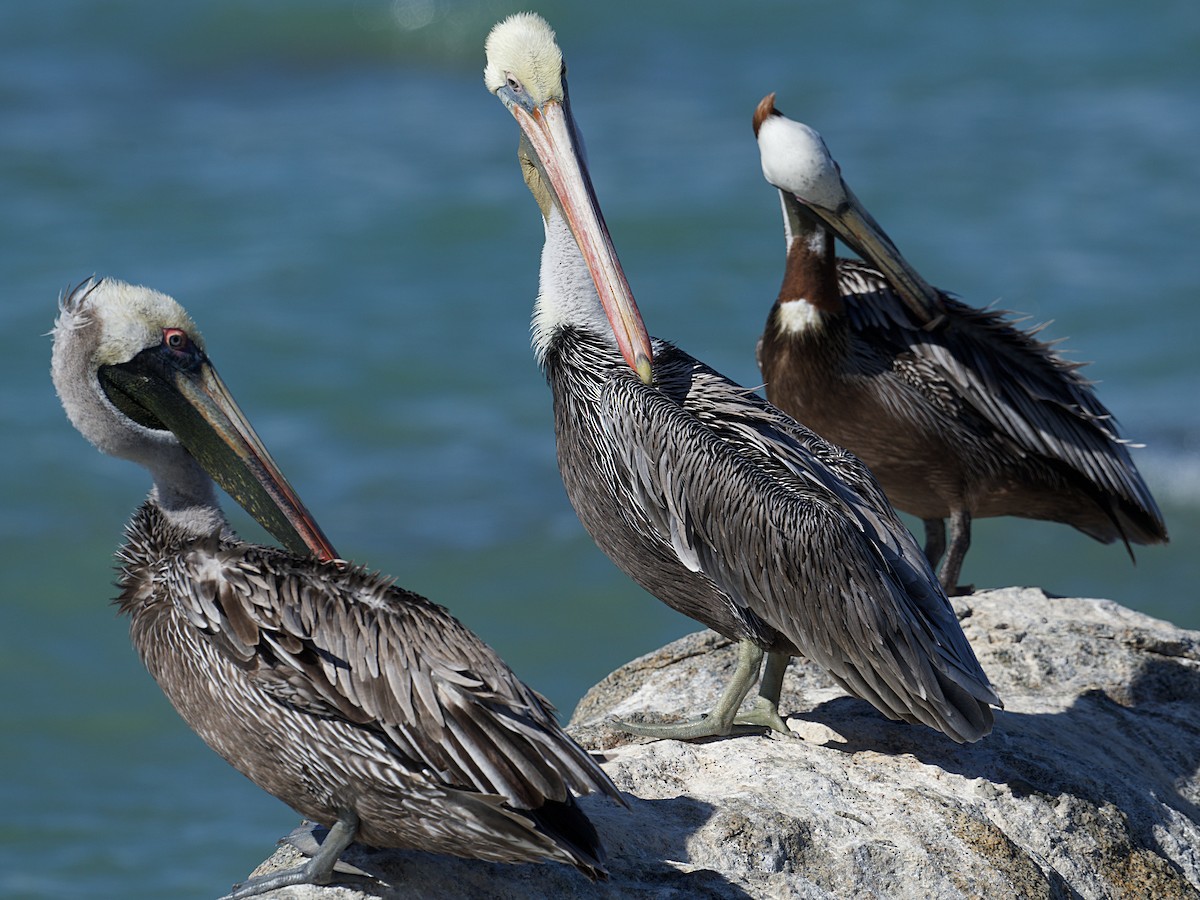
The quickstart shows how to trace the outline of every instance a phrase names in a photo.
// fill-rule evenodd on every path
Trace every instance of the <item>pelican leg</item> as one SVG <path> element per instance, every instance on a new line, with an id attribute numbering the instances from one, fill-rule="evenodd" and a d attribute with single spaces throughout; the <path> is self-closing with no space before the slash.
<path id="1" fill-rule="evenodd" d="M 358 816 L 351 812 L 343 812 L 342 816 L 329 830 L 317 853 L 304 864 L 288 869 L 256 877 L 235 886 L 234 890 L 219 900 L 244 900 L 282 887 L 304 884 L 324 885 L 330 882 L 334 867 L 343 852 L 353 841 L 358 828 Z"/>
<path id="2" fill-rule="evenodd" d="M 791 737 L 796 735 L 788 727 L 779 713 L 778 707 L 784 675 L 791 657 L 787 653 L 769 652 L 760 682 L 758 696 L 749 712 L 735 718 L 735 724 L 762 726 Z"/>
<path id="3" fill-rule="evenodd" d="M 741 640 L 738 646 L 738 659 L 734 673 L 711 713 L 691 722 L 658 725 L 628 722 L 616 720 L 615 725 L 626 732 L 640 736 L 664 739 L 689 740 L 707 737 L 727 736 L 731 733 L 739 707 L 757 678 L 764 651 L 750 640 Z"/>
<path id="4" fill-rule="evenodd" d="M 961 595 L 973 592 L 973 585 L 959 585 L 958 581 L 965 556 L 970 546 L 971 534 L 971 513 L 964 509 L 957 509 L 952 511 L 950 519 L 950 542 L 946 557 L 938 577 L 947 595 Z"/>
<path id="5" fill-rule="evenodd" d="M 930 567 L 936 571 L 946 548 L 946 532 L 945 519 L 939 518 L 923 519 L 926 540 L 924 551 Z"/>

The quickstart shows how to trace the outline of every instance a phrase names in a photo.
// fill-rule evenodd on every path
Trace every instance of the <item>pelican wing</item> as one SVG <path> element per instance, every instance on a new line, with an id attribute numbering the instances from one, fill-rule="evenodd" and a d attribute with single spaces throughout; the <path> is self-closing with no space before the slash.
<path id="1" fill-rule="evenodd" d="M 177 592 L 189 622 L 278 701 L 318 717 L 337 717 L 382 735 L 395 751 L 389 764 L 426 769 L 447 785 L 501 796 L 516 808 L 538 808 L 547 800 L 567 801 L 570 791 L 617 793 L 601 769 L 557 726 L 550 703 L 523 684 L 495 652 L 441 607 L 361 570 L 347 571 L 264 548 L 227 544 L 198 547 L 187 557 L 189 592 Z"/>
<path id="2" fill-rule="evenodd" d="M 921 552 L 862 463 L 804 428 L 757 396 L 665 343 L 655 354 L 656 387 L 648 388 L 624 374 L 607 382 L 600 407 L 603 424 L 624 455 L 617 463 L 619 474 L 658 539 L 669 544 L 687 567 L 703 573 L 731 599 L 785 634 L 801 651 L 829 669 L 843 684 L 891 716 L 927 723 L 961 740 L 978 738 L 991 727 L 990 703 L 999 703 Z"/>
<path id="3" fill-rule="evenodd" d="M 1158 508 L 1118 433 L 1115 420 L 1080 373 L 1081 364 L 1069 362 L 1054 352 L 1053 346 L 1036 338 L 1038 329 L 1020 330 L 1003 310 L 974 308 L 943 294 L 946 319 L 942 326 L 926 331 L 879 271 L 861 262 L 843 259 L 838 261 L 839 281 L 852 329 L 862 335 L 866 346 L 892 348 L 893 370 L 948 414 L 973 416 L 986 429 L 1016 445 L 1020 451 L 1060 461 L 1095 483 L 1103 492 L 1111 492 L 1144 511 L 1151 522 L 1140 527 L 1166 532 Z"/>

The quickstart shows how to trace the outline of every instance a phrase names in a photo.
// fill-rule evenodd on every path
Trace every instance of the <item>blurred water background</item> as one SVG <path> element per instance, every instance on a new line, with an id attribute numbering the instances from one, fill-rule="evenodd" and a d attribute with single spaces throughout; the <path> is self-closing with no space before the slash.
<path id="1" fill-rule="evenodd" d="M 58 292 L 95 272 L 147 284 L 176 296 L 198 320 L 225 381 L 343 555 L 395 574 L 402 584 L 447 605 L 565 712 L 610 669 L 696 627 L 632 586 L 589 542 L 564 498 L 554 460 L 549 393 L 528 351 L 528 318 L 536 288 L 542 224 L 515 166 L 517 125 L 482 85 L 483 39 L 493 22 L 523 5 L 440 0 L 56 1 L 0 5 L 0 459 L 3 577 L 0 895 L 25 898 L 212 898 L 249 872 L 297 817 L 225 765 L 181 723 L 139 663 L 111 606 L 111 554 L 149 483 L 144 471 L 92 451 L 64 419 L 48 379 L 49 339 Z M 762 180 L 749 120 L 759 98 L 775 90 L 781 110 L 821 130 L 854 190 L 928 279 L 979 305 L 994 301 L 1043 321 L 1088 368 L 1128 435 L 1148 445 L 1134 455 L 1167 516 L 1171 546 L 1139 549 L 1136 568 L 1119 546 L 1102 546 L 1065 527 L 1005 519 L 978 522 L 963 578 L 980 586 L 1035 584 L 1062 595 L 1106 597 L 1195 629 L 1200 568 L 1200 277 L 1200 6 L 1181 0 L 1146 7 L 1113 0 L 1055 3 L 620 3 L 542 3 L 570 62 L 572 94 L 602 205 L 649 327 L 745 384 L 758 384 L 752 350 L 780 280 L 783 244 L 776 194 Z M 263 537 L 238 509 L 232 516 L 247 536 Z"/>

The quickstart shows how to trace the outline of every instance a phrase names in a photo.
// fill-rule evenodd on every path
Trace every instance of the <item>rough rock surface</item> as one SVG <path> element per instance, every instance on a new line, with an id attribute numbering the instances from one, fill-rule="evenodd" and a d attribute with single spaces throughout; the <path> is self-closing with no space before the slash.
<path id="1" fill-rule="evenodd" d="M 582 802 L 608 846 L 611 881 L 596 886 L 563 865 L 501 866 L 413 852 L 349 850 L 346 860 L 382 877 L 388 886 L 285 888 L 266 896 L 284 900 L 481 897 L 1122 898 L 1200 898 L 1200 636 L 1105 601 L 1052 598 L 1036 589 L 1013 588 L 954 599 L 967 636 L 1006 705 L 991 737 L 963 747 L 928 729 L 887 721 L 864 702 L 848 697 L 815 667 L 800 659 L 790 666 L 781 706 L 798 739 L 755 733 L 695 744 L 630 739 L 608 725 L 609 717 L 694 717 L 711 705 L 735 661 L 730 643 L 709 631 L 693 634 L 626 665 L 592 689 L 579 705 L 569 730 L 595 752 L 629 801 L 630 810 L 591 796 Z M 296 852 L 285 845 L 263 867 L 287 866 Z"/>

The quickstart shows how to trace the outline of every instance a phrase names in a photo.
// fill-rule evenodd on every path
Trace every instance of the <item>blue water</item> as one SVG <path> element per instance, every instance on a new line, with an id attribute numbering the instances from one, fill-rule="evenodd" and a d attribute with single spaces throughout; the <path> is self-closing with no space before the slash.
<path id="1" fill-rule="evenodd" d="M 57 293 L 94 272 L 148 284 L 177 296 L 200 322 L 218 369 L 340 551 L 449 606 L 565 711 L 608 670 L 695 627 L 633 587 L 591 544 L 565 501 L 555 467 L 548 392 L 527 348 L 542 226 L 514 165 L 517 125 L 482 85 L 482 40 L 492 22 L 519 7 L 492 2 L 65 2 L 0 5 L 0 385 L 3 577 L 0 895 L 26 898 L 213 898 L 267 854 L 296 816 L 232 771 L 185 728 L 140 666 L 111 607 L 111 557 L 124 522 L 149 486 L 143 472 L 90 450 L 63 417 L 46 374 Z M 1165 512 L 1173 543 L 1139 550 L 1137 563 L 1064 527 L 1010 520 L 980 521 L 963 577 L 980 585 L 1037 584 L 1059 594 L 1108 597 L 1191 627 L 1200 627 L 1200 362 L 1200 295 L 1196 247 L 1200 224 L 1200 7 L 1187 0 L 1142 7 L 1121 2 L 968 4 L 790 3 L 543 4 L 570 62 L 572 94 L 601 201 L 649 327 L 746 384 L 757 383 L 752 349 L 780 279 L 783 245 L 776 197 L 760 176 L 749 116 L 764 93 L 777 90 L 779 108 L 821 130 L 854 190 L 929 279 L 979 305 L 994 301 L 1043 321 L 1088 368 L 1128 435 L 1148 445 L 1134 455 Z M 262 537 L 238 510 L 243 532 Z"/>

